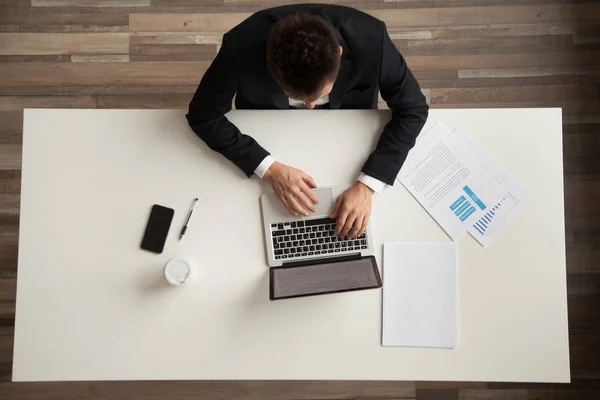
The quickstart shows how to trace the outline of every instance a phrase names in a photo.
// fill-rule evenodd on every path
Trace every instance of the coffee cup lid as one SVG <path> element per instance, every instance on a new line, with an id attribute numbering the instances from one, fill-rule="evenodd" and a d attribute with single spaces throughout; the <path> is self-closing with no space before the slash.
<path id="1" fill-rule="evenodd" d="M 164 270 L 164 274 L 167 281 L 171 284 L 175 286 L 185 286 L 193 279 L 194 275 L 194 267 L 190 261 L 182 258 L 171 258 L 166 264 Z"/>

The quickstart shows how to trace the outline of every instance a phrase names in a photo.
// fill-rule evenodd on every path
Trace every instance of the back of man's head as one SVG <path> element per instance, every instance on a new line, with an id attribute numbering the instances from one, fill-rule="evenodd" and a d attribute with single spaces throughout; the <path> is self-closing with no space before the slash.
<path id="1" fill-rule="evenodd" d="M 340 68 L 340 47 L 333 29 L 325 20 L 320 17 L 308 14 L 296 14 L 287 17 L 275 23 L 271 29 L 267 43 L 267 62 L 269 71 L 275 80 L 285 91 L 287 95 L 293 98 L 303 100 L 314 100 L 321 92 L 325 86 L 335 81 Z"/>

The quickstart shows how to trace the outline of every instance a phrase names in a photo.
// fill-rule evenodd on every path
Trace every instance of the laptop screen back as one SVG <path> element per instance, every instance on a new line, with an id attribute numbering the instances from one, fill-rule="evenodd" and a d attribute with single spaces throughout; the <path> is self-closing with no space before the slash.
<path id="1" fill-rule="evenodd" d="M 270 296 L 272 300 L 295 297 L 377 288 L 381 287 L 381 280 L 374 256 L 369 256 L 356 259 L 301 266 L 271 268 Z"/>

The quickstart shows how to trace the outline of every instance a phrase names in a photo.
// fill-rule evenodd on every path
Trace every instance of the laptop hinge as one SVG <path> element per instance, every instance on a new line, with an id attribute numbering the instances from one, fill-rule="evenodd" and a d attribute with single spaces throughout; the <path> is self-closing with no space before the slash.
<path id="1" fill-rule="evenodd" d="M 359 252 L 357 253 L 335 257 L 317 258 L 306 260 L 287 262 L 282 263 L 282 267 L 294 267 L 312 265 L 319 265 L 323 264 L 339 262 L 356 260 L 361 258 L 361 253 Z"/>

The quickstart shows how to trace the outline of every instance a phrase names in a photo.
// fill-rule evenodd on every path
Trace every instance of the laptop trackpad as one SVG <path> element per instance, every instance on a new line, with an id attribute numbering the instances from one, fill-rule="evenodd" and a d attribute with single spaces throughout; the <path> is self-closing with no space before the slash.
<path id="1" fill-rule="evenodd" d="M 329 215 L 333 210 L 333 197 L 331 188 L 324 188 L 320 189 L 316 189 L 312 191 L 317 197 L 319 199 L 319 203 L 315 205 L 316 210 L 315 215 Z"/>
<path id="2" fill-rule="evenodd" d="M 287 219 L 292 219 L 294 218 L 272 191 L 261 195 L 263 210 L 268 221 L 277 221 Z M 309 217 L 314 216 L 328 216 L 333 209 L 333 196 L 331 188 L 321 188 L 313 190 L 313 191 L 319 200 L 319 203 L 315 205 L 316 211 L 315 213 L 311 213 Z"/>

